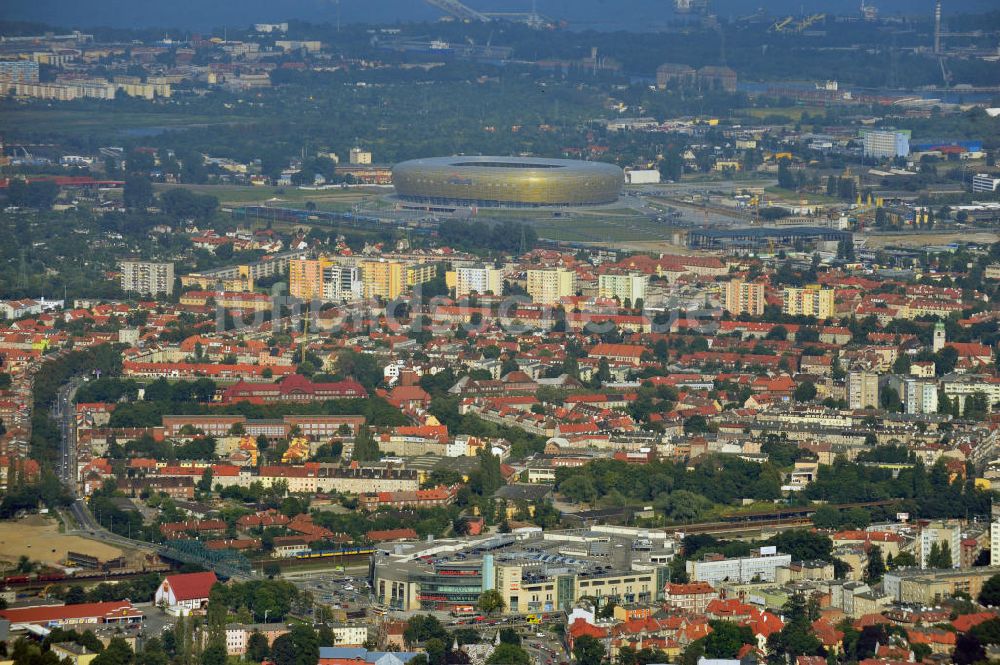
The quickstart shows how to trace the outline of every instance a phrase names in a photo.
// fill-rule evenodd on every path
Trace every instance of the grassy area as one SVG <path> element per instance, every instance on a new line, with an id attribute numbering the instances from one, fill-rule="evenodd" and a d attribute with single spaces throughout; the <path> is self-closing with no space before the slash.
<path id="1" fill-rule="evenodd" d="M 531 222 L 540 237 L 553 240 L 591 242 L 660 241 L 669 238 L 672 230 L 665 225 L 651 220 L 644 216 L 634 215 L 596 215 L 590 216 L 575 216 L 568 218 L 553 218 Z"/>
<path id="2" fill-rule="evenodd" d="M 803 193 L 788 189 L 773 186 L 765 188 L 765 192 L 775 198 L 790 202 L 797 203 L 801 200 L 804 199 L 812 203 L 819 203 L 831 205 L 844 202 L 839 199 L 822 194 L 812 193 Z"/>
<path id="3" fill-rule="evenodd" d="M 209 194 L 217 197 L 222 205 L 242 205 L 261 204 L 272 199 L 278 199 L 274 203 L 291 207 L 301 207 L 308 201 L 315 202 L 318 209 L 339 211 L 348 210 L 355 204 L 376 195 L 369 190 L 343 189 L 312 191 L 303 190 L 293 187 L 264 187 L 229 185 L 187 185 L 155 184 L 154 189 L 161 191 L 176 187 L 182 187 L 200 194 Z"/>
<path id="4" fill-rule="evenodd" d="M 88 135 L 125 135 L 131 130 L 146 130 L 152 132 L 162 129 L 181 129 L 194 126 L 216 125 L 240 123 L 246 119 L 237 116 L 193 115 L 166 113 L 117 112 L 112 109 L 104 110 L 29 109 L 0 110 L 0 125 L 11 135 L 31 134 Z"/>
<path id="5" fill-rule="evenodd" d="M 758 119 L 774 115 L 785 116 L 790 118 L 795 121 L 799 121 L 804 113 L 811 115 L 824 114 L 824 109 L 817 107 L 802 107 L 794 106 L 792 107 L 778 107 L 768 108 L 766 107 L 756 108 L 741 109 L 735 114 L 739 116 L 750 116 Z"/>
<path id="6" fill-rule="evenodd" d="M 655 222 L 630 207 L 610 207 L 593 209 L 575 209 L 563 212 L 557 217 L 551 209 L 480 209 L 477 216 L 484 221 L 513 221 L 527 224 L 533 227 L 541 238 L 562 241 L 596 242 L 657 241 L 667 238 L 670 232 L 664 225 Z"/>

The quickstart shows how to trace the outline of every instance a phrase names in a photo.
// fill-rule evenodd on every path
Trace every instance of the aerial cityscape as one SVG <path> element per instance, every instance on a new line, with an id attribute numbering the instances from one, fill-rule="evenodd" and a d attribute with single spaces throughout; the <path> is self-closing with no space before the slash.
<path id="1" fill-rule="evenodd" d="M 0 5 L 0 665 L 971 665 L 1000 661 L 1000 5 L 982 0 L 774 0 L 319 0 L 190 2 L 11 0 Z"/>

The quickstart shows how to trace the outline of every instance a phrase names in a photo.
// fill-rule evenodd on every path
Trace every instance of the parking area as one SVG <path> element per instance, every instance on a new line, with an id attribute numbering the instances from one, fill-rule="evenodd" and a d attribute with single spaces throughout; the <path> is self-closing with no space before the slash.
<path id="1" fill-rule="evenodd" d="M 308 591 L 317 603 L 349 612 L 366 611 L 370 604 L 370 588 L 365 574 L 359 575 L 353 570 L 341 571 L 334 571 L 289 573 L 282 577 L 304 591 Z"/>

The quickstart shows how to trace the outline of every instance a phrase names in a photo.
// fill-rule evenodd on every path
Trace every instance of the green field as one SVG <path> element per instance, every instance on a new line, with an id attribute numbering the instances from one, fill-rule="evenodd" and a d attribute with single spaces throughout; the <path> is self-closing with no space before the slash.
<path id="1" fill-rule="evenodd" d="M 803 114 L 807 113 L 811 115 L 822 115 L 826 111 L 820 107 L 805 107 L 793 106 L 791 107 L 764 107 L 740 109 L 734 115 L 750 116 L 758 119 L 774 115 L 788 117 L 795 121 L 801 120 Z"/>
<path id="2" fill-rule="evenodd" d="M 658 223 L 644 216 L 635 214 L 594 212 L 587 214 L 575 214 L 571 217 L 552 218 L 531 222 L 540 237 L 552 240 L 587 242 L 663 241 L 669 239 L 672 229 L 664 223 Z"/>
<path id="3" fill-rule="evenodd" d="M 484 221 L 509 221 L 527 224 L 533 227 L 540 238 L 551 240 L 595 243 L 635 241 L 639 242 L 662 241 L 670 237 L 672 230 L 667 225 L 658 223 L 629 207 L 609 207 L 589 209 L 575 209 L 559 212 L 559 217 L 550 209 L 479 209 L 477 217 Z"/>
<path id="4" fill-rule="evenodd" d="M 116 111 L 109 107 L 106 111 L 91 110 L 7 109 L 0 110 L 0 125 L 8 135 L 55 135 L 120 136 L 132 130 L 144 130 L 154 132 L 158 130 L 181 129 L 196 126 L 233 124 L 248 120 L 237 116 L 191 115 L 172 113 L 145 113 Z"/>
<path id="5" fill-rule="evenodd" d="M 182 187 L 200 194 L 208 194 L 217 197 L 222 205 L 243 205 L 260 204 L 269 201 L 278 206 L 301 207 L 308 201 L 314 201 L 318 210 L 335 211 L 349 211 L 353 205 L 367 199 L 372 202 L 373 193 L 367 190 L 349 189 L 338 189 L 315 191 L 307 191 L 292 187 L 220 185 L 181 185 L 155 184 L 154 189 L 159 192 L 176 187 Z"/>

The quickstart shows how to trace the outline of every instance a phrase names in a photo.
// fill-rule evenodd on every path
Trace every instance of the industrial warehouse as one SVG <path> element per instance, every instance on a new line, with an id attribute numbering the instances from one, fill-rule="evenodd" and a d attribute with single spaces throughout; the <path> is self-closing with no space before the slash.
<path id="1" fill-rule="evenodd" d="M 608 204 L 617 201 L 624 183 L 624 171 L 613 164 L 575 160 L 485 156 L 471 157 L 463 156 L 419 159 L 399 163 L 393 169 L 392 178 L 398 197 L 405 201 L 444 206 L 512 207 L 579 206 Z"/>
<path id="2" fill-rule="evenodd" d="M 507 611 L 513 614 L 567 610 L 582 597 L 612 600 L 620 604 L 652 602 L 669 579 L 668 565 L 673 556 L 673 541 L 663 531 L 655 532 L 623 527 L 597 526 L 589 530 L 553 531 L 543 532 L 539 529 L 475 540 L 455 539 L 396 545 L 393 551 L 384 550 L 373 557 L 371 573 L 376 601 L 391 610 L 452 610 L 460 606 L 474 605 L 483 591 L 494 589 L 503 597 Z"/>

